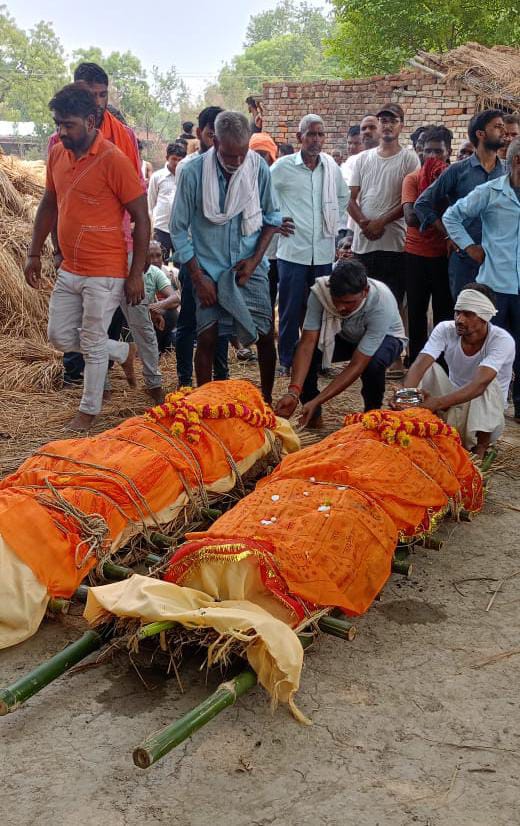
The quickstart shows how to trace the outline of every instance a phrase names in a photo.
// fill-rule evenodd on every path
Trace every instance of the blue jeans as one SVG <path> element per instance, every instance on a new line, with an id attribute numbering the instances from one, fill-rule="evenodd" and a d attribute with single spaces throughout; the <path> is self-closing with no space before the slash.
<path id="1" fill-rule="evenodd" d="M 470 282 L 475 282 L 478 274 L 480 265 L 463 251 L 459 252 L 453 251 L 450 256 L 448 266 L 450 291 L 454 302 L 463 288 Z"/>
<path id="2" fill-rule="evenodd" d="M 179 274 L 179 278 L 181 285 L 181 306 L 177 323 L 175 345 L 178 380 L 180 386 L 191 386 L 193 379 L 193 351 L 196 338 L 196 311 L 194 294 L 192 282 L 187 267 L 182 264 Z M 225 380 L 229 378 L 228 357 L 228 347 L 229 341 L 226 336 L 219 336 L 218 343 L 214 359 L 213 374 L 214 380 Z"/>
<path id="3" fill-rule="evenodd" d="M 509 332 L 514 339 L 516 348 L 514 366 L 513 365 L 514 375 L 512 392 L 515 412 L 520 412 L 520 294 L 513 294 L 495 293 L 496 296 L 497 314 L 492 320 L 493 323 Z"/>
<path id="4" fill-rule="evenodd" d="M 401 340 L 387 334 L 382 343 L 371 359 L 361 376 L 362 389 L 361 393 L 363 398 L 365 411 L 381 408 L 385 390 L 385 371 L 402 353 L 403 345 Z M 318 381 L 318 372 L 321 367 L 322 359 L 322 352 L 316 348 L 305 380 L 300 398 L 302 404 L 312 400 L 319 394 Z M 347 341 L 340 336 L 336 334 L 335 344 L 332 363 L 350 360 L 358 344 Z M 321 407 L 315 412 L 318 416 L 321 412 Z"/>
<path id="5" fill-rule="evenodd" d="M 323 265 L 303 265 L 277 258 L 279 279 L 278 294 L 279 320 L 279 337 L 278 344 L 280 365 L 287 368 L 291 368 L 295 348 L 298 342 L 300 329 L 303 323 L 309 292 L 317 277 L 329 275 L 332 271 L 332 263 Z"/>

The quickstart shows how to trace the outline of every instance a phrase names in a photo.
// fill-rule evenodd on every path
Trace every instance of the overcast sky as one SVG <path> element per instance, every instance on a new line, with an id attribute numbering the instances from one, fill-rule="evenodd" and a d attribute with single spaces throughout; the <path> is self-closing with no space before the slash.
<path id="1" fill-rule="evenodd" d="M 67 54 L 81 47 L 98 46 L 105 53 L 130 50 L 137 55 L 148 70 L 155 64 L 163 71 L 173 64 L 194 93 L 198 93 L 206 83 L 214 80 L 222 65 L 242 50 L 246 28 L 250 15 L 276 7 L 277 0 L 204 0 L 174 3 L 161 0 L 139 3 L 135 0 L 108 0 L 103 4 L 73 3 L 69 0 L 6 0 L 7 8 L 21 28 L 28 29 L 41 19 L 51 23 Z M 317 6 L 325 6 L 325 0 L 311 0 Z"/>

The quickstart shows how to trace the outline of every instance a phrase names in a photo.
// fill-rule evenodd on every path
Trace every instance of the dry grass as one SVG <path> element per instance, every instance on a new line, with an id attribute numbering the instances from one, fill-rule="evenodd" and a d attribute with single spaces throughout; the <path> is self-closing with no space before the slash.
<path id="1" fill-rule="evenodd" d="M 418 58 L 421 62 L 446 74 L 447 83 L 460 83 L 475 92 L 482 105 L 501 103 L 516 109 L 520 104 L 520 49 L 504 46 L 484 47 L 477 43 L 468 43 L 446 53 L 438 54 L 420 52 Z"/>
<path id="2" fill-rule="evenodd" d="M 31 239 L 34 212 L 43 191 L 41 172 L 35 173 L 34 164 L 29 164 L 11 157 L 0 156 L 0 334 L 45 343 L 49 296 L 54 279 L 54 271 L 51 248 L 47 245 L 42 261 L 43 269 L 42 288 L 36 292 L 25 283 L 23 270 L 27 249 Z M 4 373 L 7 366 L 4 352 L 0 358 L 0 374 Z"/>
<path id="3" fill-rule="evenodd" d="M 0 390 L 13 391 L 22 390 L 47 392 L 57 388 L 61 385 L 63 370 L 62 355 L 46 344 L 23 338 L 14 338 L 8 335 L 0 335 Z"/>

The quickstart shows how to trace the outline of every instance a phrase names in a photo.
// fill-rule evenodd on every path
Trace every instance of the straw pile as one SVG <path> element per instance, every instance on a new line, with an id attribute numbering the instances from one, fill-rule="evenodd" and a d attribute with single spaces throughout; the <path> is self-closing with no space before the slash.
<path id="1" fill-rule="evenodd" d="M 62 355 L 46 344 L 29 339 L 0 334 L 0 390 L 6 390 L 50 391 L 58 386 L 61 381 L 63 371 L 62 360 Z"/>
<path id="2" fill-rule="evenodd" d="M 516 110 L 520 107 L 520 49 L 506 46 L 496 46 L 489 48 L 471 42 L 442 54 L 420 52 L 415 58 L 416 64 L 421 63 L 440 72 L 446 79 L 447 83 L 458 83 L 474 92 L 477 96 L 481 106 L 491 105 L 495 106 L 500 105 Z"/>
<path id="3" fill-rule="evenodd" d="M 31 237 L 34 212 L 43 191 L 42 173 L 39 166 L 28 164 L 12 157 L 0 156 L 0 335 L 31 339 L 35 344 L 46 342 L 46 334 L 48 299 L 54 278 L 54 269 L 50 245 L 46 248 L 43 260 L 43 282 L 41 290 L 36 291 L 26 285 L 23 272 L 24 261 Z M 0 358 L 0 374 L 4 374 L 6 350 L 3 346 Z"/>

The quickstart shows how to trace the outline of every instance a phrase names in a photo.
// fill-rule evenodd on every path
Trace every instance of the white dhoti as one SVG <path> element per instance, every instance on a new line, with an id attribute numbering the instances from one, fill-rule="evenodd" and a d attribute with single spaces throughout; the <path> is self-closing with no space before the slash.
<path id="1" fill-rule="evenodd" d="M 464 445 L 468 450 L 475 446 L 477 442 L 476 434 L 480 432 L 491 434 L 490 442 L 494 443 L 501 435 L 505 427 L 503 393 L 496 377 L 487 387 L 482 395 L 465 403 L 451 407 L 446 411 L 439 411 L 438 415 L 446 422 L 457 429 Z M 425 374 L 421 383 L 420 387 L 434 396 L 441 396 L 446 395 L 458 389 L 450 380 L 442 367 L 435 362 Z"/>

